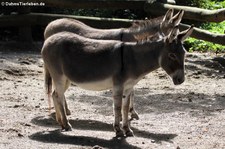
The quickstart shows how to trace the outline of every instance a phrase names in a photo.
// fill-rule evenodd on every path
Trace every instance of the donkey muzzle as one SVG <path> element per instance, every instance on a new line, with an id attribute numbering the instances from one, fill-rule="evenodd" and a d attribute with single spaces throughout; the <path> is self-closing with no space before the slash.
<path id="1" fill-rule="evenodd" d="M 185 80 L 184 70 L 183 72 L 183 70 L 178 70 L 174 72 L 171 76 L 171 77 L 173 81 L 174 85 L 178 85 L 182 84 Z"/>

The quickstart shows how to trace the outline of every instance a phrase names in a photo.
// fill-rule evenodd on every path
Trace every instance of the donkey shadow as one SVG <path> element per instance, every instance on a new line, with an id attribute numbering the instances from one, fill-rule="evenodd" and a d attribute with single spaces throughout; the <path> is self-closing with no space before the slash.
<path id="1" fill-rule="evenodd" d="M 186 69 L 188 70 L 190 76 L 202 74 L 206 76 L 206 77 L 213 78 L 217 77 L 218 78 L 223 78 L 225 70 L 225 61 L 224 57 L 205 58 L 204 59 L 196 55 L 189 55 L 189 58 L 185 61 L 190 64 L 186 65 Z"/>
<path id="2" fill-rule="evenodd" d="M 73 120 L 69 120 L 70 124 L 71 124 L 73 129 L 82 130 L 102 131 L 106 131 L 113 132 L 113 125 L 111 124 L 106 123 L 94 120 L 83 120 L 79 119 Z M 174 134 L 164 134 L 152 133 L 147 131 L 136 129 L 138 128 L 131 127 L 134 132 L 135 136 L 138 137 L 147 138 L 153 140 L 157 143 L 162 143 L 160 142 L 164 141 L 171 142 L 169 141 L 177 136 L 178 135 Z M 32 123 L 36 125 L 47 127 L 59 128 L 60 130 L 58 123 L 53 118 L 49 117 L 44 117 L 40 116 L 31 120 Z M 44 135 L 39 132 L 38 135 Z M 113 140 L 108 140 L 113 142 L 115 141 Z M 60 137 L 65 136 L 66 138 L 66 135 L 63 135 Z M 78 136 L 74 137 L 77 138 L 78 138 Z M 81 135 L 80 137 L 82 138 Z M 98 142 L 97 139 L 96 141 Z M 104 140 L 103 143 L 104 145 Z M 67 137 L 69 137 L 68 135 Z"/>
<path id="3" fill-rule="evenodd" d="M 146 89 L 135 89 L 135 99 L 134 106 L 138 113 L 140 114 L 153 113 L 157 114 L 164 113 L 170 113 L 178 111 L 182 112 L 187 110 L 190 111 L 195 111 L 195 116 L 198 116 L 198 114 L 211 115 L 216 111 L 219 111 L 225 109 L 225 104 L 224 95 L 217 94 L 213 95 L 213 96 L 202 93 L 197 93 L 188 91 L 185 93 L 171 93 L 169 90 L 172 90 L 172 88 L 166 88 L 164 93 L 157 94 L 152 91 L 148 88 Z M 107 91 L 102 94 L 97 96 L 85 95 L 81 95 L 78 100 L 78 102 L 81 102 L 87 104 L 96 106 L 96 113 L 104 115 L 112 115 L 113 108 L 112 107 L 113 101 L 111 97 L 112 95 L 111 91 Z M 78 97 L 71 96 L 67 99 L 73 99 Z M 168 89 L 169 92 L 167 92 Z M 102 108 L 97 108 L 100 107 Z"/>
<path id="4" fill-rule="evenodd" d="M 109 140 L 92 137 L 82 136 L 71 136 L 63 134 L 60 130 L 53 130 L 55 131 L 42 132 L 38 132 L 29 136 L 30 139 L 46 143 L 53 143 L 68 144 L 86 146 L 90 146 L 92 147 L 96 145 L 100 145 L 101 147 L 108 148 L 135 148 L 140 149 L 139 147 L 131 145 L 127 143 L 125 138 L 119 138 L 121 139 L 113 138 Z"/>

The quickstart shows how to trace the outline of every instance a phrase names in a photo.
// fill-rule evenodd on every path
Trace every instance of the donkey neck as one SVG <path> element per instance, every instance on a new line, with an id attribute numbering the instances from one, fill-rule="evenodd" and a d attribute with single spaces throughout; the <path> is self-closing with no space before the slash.
<path id="1" fill-rule="evenodd" d="M 123 33 L 123 37 L 122 41 L 131 42 L 139 40 L 139 39 L 136 38 L 138 37 L 142 39 L 145 37 L 152 36 L 158 34 L 160 35 L 163 34 L 161 30 L 160 25 L 162 21 L 163 17 L 157 17 L 159 18 L 150 19 L 152 20 L 139 21 L 138 25 L 134 25 L 129 28 L 123 29 L 122 31 Z"/>
<path id="2" fill-rule="evenodd" d="M 140 38 L 140 40 L 145 37 L 148 37 L 158 34 L 159 37 L 162 34 L 159 24 L 157 25 L 152 25 L 154 26 L 143 28 L 145 27 L 139 27 L 135 29 L 133 28 L 124 29 L 122 33 L 122 41 L 129 42 L 133 42 L 139 40 L 138 38 Z"/>
<path id="3" fill-rule="evenodd" d="M 126 43 L 124 46 L 124 68 L 126 69 L 127 75 L 133 78 L 138 78 L 143 76 L 159 68 L 160 67 L 159 62 L 160 56 L 164 48 L 165 43 L 163 38 L 159 41 L 153 42 L 152 43 L 148 42 L 144 43 Z"/>
<path id="4" fill-rule="evenodd" d="M 121 41 L 128 42 L 135 42 L 136 40 L 135 35 L 139 33 L 140 32 L 136 31 L 132 30 L 132 32 L 129 28 L 127 29 L 123 29 L 121 33 Z"/>

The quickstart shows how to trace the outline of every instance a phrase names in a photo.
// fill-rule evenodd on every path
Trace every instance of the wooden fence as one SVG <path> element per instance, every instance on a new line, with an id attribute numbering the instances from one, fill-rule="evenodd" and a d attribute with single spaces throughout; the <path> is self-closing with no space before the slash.
<path id="1" fill-rule="evenodd" d="M 21 2 L 28 3 L 26 2 L 35 3 L 44 3 L 45 5 L 44 7 L 75 8 L 84 8 L 82 9 L 91 8 L 96 8 L 103 9 L 101 8 L 114 9 L 137 9 L 141 11 L 145 11 L 148 16 L 155 15 L 159 16 L 164 14 L 168 9 L 172 8 L 176 11 L 181 9 L 185 11 L 184 19 L 188 19 L 201 21 L 208 22 L 220 22 L 225 20 L 225 9 L 211 10 L 207 10 L 198 8 L 182 6 L 174 5 L 174 1 L 164 0 L 128 0 L 84 0 L 86 1 L 78 0 L 30 0 L 14 0 L 13 3 Z M 22 7 L 21 11 L 17 14 L 9 15 L 0 15 L 0 27 L 13 26 L 21 28 L 19 31 L 22 39 L 26 41 L 30 41 L 31 37 L 31 26 L 36 25 L 41 25 L 46 26 L 49 22 L 58 18 L 62 18 L 64 17 L 77 19 L 91 26 L 99 28 L 107 28 L 128 27 L 133 20 L 124 19 L 104 18 L 78 16 L 57 14 L 35 13 L 30 12 L 28 7 Z M 191 36 L 195 38 L 220 44 L 225 45 L 225 34 L 215 34 L 195 27 L 193 34 Z M 181 30 L 188 28 L 189 25 L 185 24 L 180 25 Z M 10 0 L 6 1 L 10 4 Z M 1 6 L 4 7 L 10 7 L 8 6 Z M 1 0 L 1 2 L 6 3 Z"/>

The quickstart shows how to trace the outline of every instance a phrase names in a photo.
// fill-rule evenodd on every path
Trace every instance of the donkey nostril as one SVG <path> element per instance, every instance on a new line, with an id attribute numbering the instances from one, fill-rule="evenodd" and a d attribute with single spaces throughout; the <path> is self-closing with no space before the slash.
<path id="1" fill-rule="evenodd" d="M 178 78 L 177 81 L 178 83 L 182 83 L 182 79 L 180 78 Z"/>

